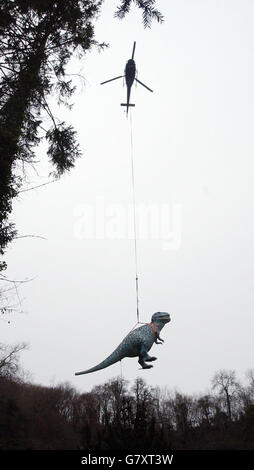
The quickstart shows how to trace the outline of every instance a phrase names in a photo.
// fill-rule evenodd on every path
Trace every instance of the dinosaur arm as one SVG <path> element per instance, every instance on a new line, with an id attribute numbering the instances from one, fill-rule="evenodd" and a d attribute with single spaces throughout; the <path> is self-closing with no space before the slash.
<path id="1" fill-rule="evenodd" d="M 156 337 L 155 344 L 163 344 L 164 340 L 161 341 L 163 342 L 158 341 L 158 340 Z"/>
<path id="2" fill-rule="evenodd" d="M 164 341 L 160 336 L 158 332 L 155 340 L 156 345 L 157 344 L 163 344 L 164 342 Z M 161 342 L 158 341 L 159 339 L 160 341 Z"/>

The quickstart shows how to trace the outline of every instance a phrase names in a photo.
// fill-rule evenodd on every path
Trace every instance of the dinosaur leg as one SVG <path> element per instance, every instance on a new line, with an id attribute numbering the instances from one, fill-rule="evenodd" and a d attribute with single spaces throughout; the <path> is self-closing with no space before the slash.
<path id="1" fill-rule="evenodd" d="M 146 356 L 145 361 L 150 362 L 157 360 L 157 357 L 147 355 L 147 358 Z"/>
<path id="2" fill-rule="evenodd" d="M 149 356 L 147 351 L 143 345 L 141 348 L 141 349 L 139 357 L 139 362 L 143 369 L 154 367 L 151 365 L 149 365 L 144 361 L 151 362 L 157 359 L 156 357 Z"/>
<path id="3" fill-rule="evenodd" d="M 140 354 L 142 357 L 144 361 L 151 362 L 156 360 L 157 358 L 153 356 L 149 356 L 148 352 L 147 351 L 143 345 L 141 348 L 141 352 Z"/>
<path id="4" fill-rule="evenodd" d="M 151 365 L 146 364 L 142 356 L 139 356 L 139 360 L 138 361 L 142 368 L 144 369 L 148 369 L 154 367 Z"/>

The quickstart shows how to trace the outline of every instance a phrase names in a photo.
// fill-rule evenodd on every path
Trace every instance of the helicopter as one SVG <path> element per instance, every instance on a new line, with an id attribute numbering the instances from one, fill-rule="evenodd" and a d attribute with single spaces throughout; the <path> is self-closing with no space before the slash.
<path id="1" fill-rule="evenodd" d="M 133 84 L 134 80 L 141 85 L 151 92 L 154 92 L 149 87 L 136 78 L 136 65 L 134 59 L 135 50 L 136 46 L 136 42 L 134 40 L 134 43 L 132 53 L 132 58 L 127 61 L 124 73 L 124 75 L 118 76 L 109 80 L 107 80 L 101 83 L 101 85 L 105 84 L 118 79 L 125 77 L 126 84 L 127 88 L 127 102 L 125 103 L 121 103 L 121 106 L 127 107 L 127 116 L 129 107 L 132 107 L 136 105 L 131 103 L 130 104 L 130 100 L 131 88 Z"/>

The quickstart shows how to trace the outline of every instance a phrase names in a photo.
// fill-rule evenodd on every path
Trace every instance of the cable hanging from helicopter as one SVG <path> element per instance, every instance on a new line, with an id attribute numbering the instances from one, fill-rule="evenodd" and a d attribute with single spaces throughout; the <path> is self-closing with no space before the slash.
<path id="1" fill-rule="evenodd" d="M 137 320 L 139 324 L 139 286 L 138 267 L 137 254 L 137 240 L 136 217 L 136 203 L 135 188 L 134 165 L 133 138 L 132 123 L 132 119 L 130 119 L 130 125 L 131 147 L 131 160 L 132 182 L 133 213 L 134 239 L 134 245 L 135 267 L 136 273 L 135 277 L 136 297 L 136 306 Z M 149 87 L 136 78 L 136 65 L 134 59 L 135 50 L 136 46 L 136 42 L 134 41 L 131 59 L 128 60 L 125 67 L 124 75 L 118 76 L 106 81 L 102 82 L 101 85 L 105 84 L 118 79 L 125 77 L 126 84 L 127 88 L 127 103 L 121 103 L 121 106 L 127 107 L 127 118 L 129 107 L 135 106 L 135 104 L 130 103 L 131 88 L 133 84 L 134 80 L 141 85 L 151 92 L 154 92 Z"/>

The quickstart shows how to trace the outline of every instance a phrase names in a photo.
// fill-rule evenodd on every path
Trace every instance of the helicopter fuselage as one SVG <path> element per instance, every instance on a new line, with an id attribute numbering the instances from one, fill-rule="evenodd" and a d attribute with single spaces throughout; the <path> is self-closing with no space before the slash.
<path id="1" fill-rule="evenodd" d="M 139 80 L 136 77 L 136 67 L 134 59 L 135 48 L 136 46 L 136 42 L 134 42 L 131 59 L 128 60 L 125 67 L 124 74 L 125 75 L 118 76 L 100 83 L 102 84 L 101 85 L 108 83 L 112 81 L 117 80 L 123 77 L 124 76 L 125 78 L 127 90 L 127 98 L 126 103 L 121 103 L 121 106 L 127 107 L 126 111 L 128 116 L 128 111 L 129 107 L 132 107 L 136 105 L 131 103 L 130 104 L 130 100 L 131 88 L 133 84 L 134 80 L 150 91 L 154 91 L 152 90 Z"/>
<path id="2" fill-rule="evenodd" d="M 125 70 L 125 77 L 127 88 L 129 88 L 130 89 L 134 81 L 136 73 L 136 67 L 135 62 L 133 59 L 129 59 L 126 65 Z"/>

